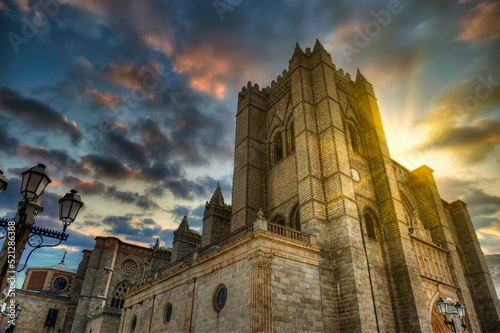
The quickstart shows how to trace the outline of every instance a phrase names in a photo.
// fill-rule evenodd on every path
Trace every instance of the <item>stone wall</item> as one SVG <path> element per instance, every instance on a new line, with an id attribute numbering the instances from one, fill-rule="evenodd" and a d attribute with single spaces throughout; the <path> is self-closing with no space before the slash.
<path id="1" fill-rule="evenodd" d="M 15 332 L 24 333 L 60 332 L 67 332 L 68 325 L 64 326 L 69 312 L 74 311 L 74 306 L 70 307 L 70 299 L 69 295 L 57 295 L 36 291 L 16 289 L 15 294 L 16 303 L 19 303 L 22 309 L 21 314 L 16 322 Z M 50 328 L 45 325 L 49 309 L 54 309 L 58 310 L 57 320 L 54 327 Z"/>
<path id="2" fill-rule="evenodd" d="M 296 330 L 298 322 L 303 327 L 309 326 L 312 330 L 323 331 L 318 261 L 319 247 L 263 230 L 258 229 L 231 243 L 200 258 L 195 254 L 192 263 L 176 263 L 160 271 L 132 292 L 127 299 L 120 326 L 120 332 L 131 332 L 132 321 L 137 318 L 137 331 L 146 332 L 181 331 L 204 332 L 212 331 L 225 332 L 229 331 L 240 332 L 263 332 Z M 227 300 L 223 309 L 218 312 L 213 308 L 214 292 L 223 283 L 227 289 Z M 173 305 L 172 320 L 168 323 L 164 322 L 164 311 L 169 302 Z"/>

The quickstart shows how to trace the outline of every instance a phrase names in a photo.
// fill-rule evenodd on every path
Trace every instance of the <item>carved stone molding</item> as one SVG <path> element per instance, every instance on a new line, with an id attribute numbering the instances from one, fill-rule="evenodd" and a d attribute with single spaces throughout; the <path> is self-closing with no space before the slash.
<path id="1" fill-rule="evenodd" d="M 273 325 L 272 292 L 272 285 L 271 262 L 274 257 L 273 253 L 258 250 L 247 256 L 252 264 L 251 275 L 251 302 L 250 306 L 251 310 L 250 327 L 250 332 L 266 332 L 271 333 Z"/>
<path id="2" fill-rule="evenodd" d="M 261 250 L 258 250 L 248 255 L 248 258 L 252 265 L 252 268 L 257 267 L 261 267 L 270 268 L 271 266 L 271 262 L 275 255 L 271 252 L 265 252 Z"/>

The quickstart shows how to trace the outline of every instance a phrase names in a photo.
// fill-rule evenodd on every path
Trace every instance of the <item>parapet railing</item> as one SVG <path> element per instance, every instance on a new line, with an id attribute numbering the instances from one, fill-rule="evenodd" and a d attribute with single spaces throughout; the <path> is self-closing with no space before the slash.
<path id="1" fill-rule="evenodd" d="M 277 224 L 271 223 L 272 222 L 267 222 L 267 231 L 296 240 L 311 244 L 311 235 L 300 231 Z"/>
<path id="2" fill-rule="evenodd" d="M 221 248 L 235 241 L 244 237 L 248 233 L 254 231 L 254 223 L 245 226 L 237 230 L 225 237 L 204 247 L 198 251 L 198 258 L 205 256 L 209 253 Z"/>
<path id="3" fill-rule="evenodd" d="M 287 227 L 277 224 L 269 222 L 261 217 L 254 222 L 246 225 L 235 231 L 223 238 L 204 247 L 193 253 L 188 255 L 165 267 L 153 275 L 146 278 L 144 282 L 150 282 L 159 277 L 167 276 L 183 268 L 192 264 L 193 260 L 203 257 L 213 252 L 229 245 L 240 239 L 244 238 L 247 234 L 259 229 L 295 240 L 314 245 L 316 244 L 315 236 Z"/>

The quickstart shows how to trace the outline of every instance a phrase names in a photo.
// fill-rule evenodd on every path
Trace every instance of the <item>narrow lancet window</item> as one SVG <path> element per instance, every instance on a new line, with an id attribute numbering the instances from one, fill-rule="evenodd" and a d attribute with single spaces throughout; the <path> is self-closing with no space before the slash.
<path id="1" fill-rule="evenodd" d="M 359 153 L 359 148 L 357 135 L 353 125 L 351 124 L 349 124 L 349 131 L 351 143 L 352 150 L 357 153 Z"/>

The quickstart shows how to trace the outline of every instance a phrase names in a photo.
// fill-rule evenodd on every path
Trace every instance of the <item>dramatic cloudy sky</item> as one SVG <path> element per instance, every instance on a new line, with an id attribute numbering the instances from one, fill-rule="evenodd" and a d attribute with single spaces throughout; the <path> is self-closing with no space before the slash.
<path id="1" fill-rule="evenodd" d="M 171 246 L 172 232 L 187 211 L 192 228 L 200 228 L 204 204 L 220 180 L 226 200 L 230 203 L 237 91 L 250 80 L 265 86 L 287 67 L 297 41 L 303 48 L 312 47 L 317 37 L 332 55 L 335 64 L 352 74 L 359 68 L 374 85 L 393 158 L 412 170 L 425 163 L 433 168 L 443 197 L 450 201 L 460 198 L 468 202 L 483 249 L 488 253 L 500 253 L 500 182 L 498 178 L 500 130 L 500 3 L 493 1 L 295 1 L 220 0 L 184 1 L 71 0 L 67 1 L 0 0 L 0 21 L 0 167 L 9 179 L 9 190 L 0 195 L 0 216 L 13 217 L 19 200 L 20 172 L 39 162 L 46 164 L 53 180 L 43 197 L 44 211 L 37 221 L 37 225 L 60 229 L 57 213 L 57 199 L 72 188 L 78 189 L 87 204 L 70 231 L 67 245 L 33 254 L 30 265 L 53 264 L 67 248 L 69 266 L 75 268 L 81 257 L 81 248 L 93 248 L 95 235 L 112 235 L 143 245 L 152 245 L 158 235 L 164 245 Z"/>

